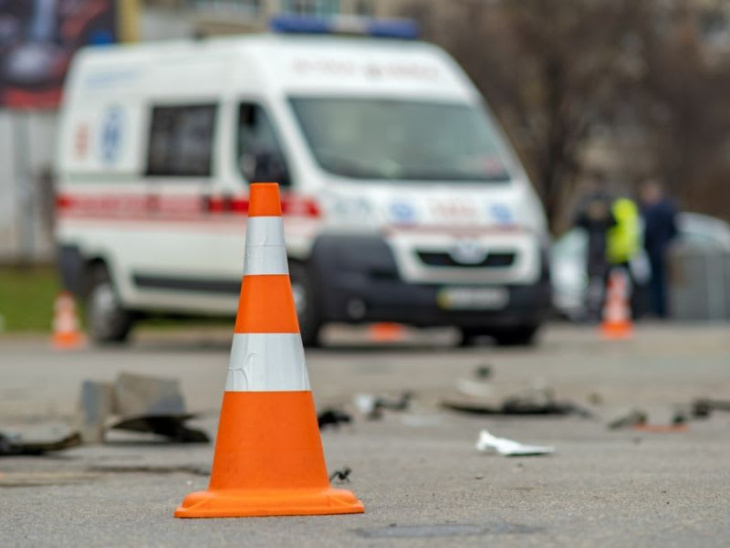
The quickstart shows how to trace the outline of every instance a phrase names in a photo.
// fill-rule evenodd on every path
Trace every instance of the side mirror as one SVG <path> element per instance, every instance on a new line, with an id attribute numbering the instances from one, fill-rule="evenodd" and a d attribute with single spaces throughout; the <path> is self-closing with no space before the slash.
<path id="1" fill-rule="evenodd" d="M 282 157 L 278 154 L 267 151 L 258 151 L 258 152 L 242 154 L 240 162 L 241 172 L 249 182 L 260 182 L 264 181 L 277 182 L 283 186 L 288 186 L 290 183 L 288 172 Z"/>

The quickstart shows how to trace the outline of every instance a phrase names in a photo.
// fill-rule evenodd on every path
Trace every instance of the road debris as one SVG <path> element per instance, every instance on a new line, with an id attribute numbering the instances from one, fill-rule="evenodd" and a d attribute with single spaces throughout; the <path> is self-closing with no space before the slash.
<path id="1" fill-rule="evenodd" d="M 32 456 L 39 456 L 51 452 L 56 452 L 82 445 L 82 438 L 79 432 L 75 432 L 59 438 L 48 440 L 40 440 L 28 441 L 24 440 L 20 434 L 0 431 L 0 456 L 17 456 L 21 455 Z"/>
<path id="2" fill-rule="evenodd" d="M 628 429 L 629 428 L 637 431 L 655 433 L 661 433 L 682 432 L 688 429 L 687 418 L 684 414 L 680 413 L 675 414 L 670 424 L 650 424 L 648 413 L 640 409 L 633 409 L 627 414 L 611 421 L 607 425 L 610 430 Z"/>
<path id="3" fill-rule="evenodd" d="M 551 446 L 547 446 L 527 445 L 511 440 L 494 436 L 488 430 L 482 430 L 476 444 L 476 449 L 481 452 L 495 452 L 503 456 L 539 456 L 552 454 L 555 452 L 555 448 Z"/>
<path id="4" fill-rule="evenodd" d="M 608 429 L 613 430 L 628 428 L 632 428 L 636 426 L 643 425 L 648 422 L 648 415 L 644 410 L 634 409 L 627 414 L 617 418 L 608 423 Z"/>
<path id="5" fill-rule="evenodd" d="M 477 415 L 554 415 L 558 416 L 575 415 L 585 418 L 594 418 L 593 413 L 587 409 L 571 402 L 557 400 L 554 389 L 540 384 L 525 389 L 518 393 L 499 396 L 497 387 L 491 380 L 494 375 L 492 366 L 482 365 L 476 368 L 471 377 L 456 379 L 456 390 L 459 396 L 453 396 L 441 402 L 441 407 L 461 413 Z"/>
<path id="6" fill-rule="evenodd" d="M 209 443 L 210 439 L 208 435 L 202 430 L 191 428 L 184 423 L 196 417 L 198 415 L 188 413 L 176 415 L 172 414 L 168 415 L 144 415 L 122 419 L 118 422 L 113 423 L 109 426 L 109 430 L 119 430 L 142 433 L 150 433 L 168 438 L 170 441 L 178 443 Z"/>
<path id="7" fill-rule="evenodd" d="M 114 383 L 85 380 L 82 385 L 79 408 L 76 421 L 85 443 L 103 443 L 109 430 L 117 430 L 158 435 L 176 443 L 207 443 L 211 440 L 204 431 L 188 427 L 185 423 L 198 415 L 187 412 L 185 402 L 177 379 L 167 379 L 127 373 L 121 373 Z"/>
<path id="8" fill-rule="evenodd" d="M 506 398 L 500 403 L 490 404 L 472 400 L 465 400 L 459 401 L 445 400 L 440 403 L 442 407 L 449 410 L 467 414 L 480 415 L 502 415 L 525 416 L 545 415 L 562 416 L 574 415 L 584 418 L 594 418 L 593 412 L 570 402 L 560 401 L 541 397 L 535 398 L 530 392 L 523 395 L 517 395 Z"/>
<path id="9" fill-rule="evenodd" d="M 330 482 L 345 483 L 349 483 L 349 477 L 352 471 L 350 467 L 345 467 L 339 470 L 336 470 L 330 475 L 329 480 Z"/>
<path id="10" fill-rule="evenodd" d="M 458 392 L 465 395 L 475 397 L 492 397 L 494 394 L 494 387 L 490 381 L 493 376 L 493 368 L 489 365 L 480 365 L 475 369 L 472 377 L 468 378 L 459 378 L 456 382 L 456 387 Z"/>
<path id="11" fill-rule="evenodd" d="M 691 405 L 692 411 L 692 415 L 696 418 L 707 418 L 715 411 L 719 411 L 730 412 L 730 400 L 721 400 L 702 398 L 693 401 Z"/>
<path id="12" fill-rule="evenodd" d="M 355 395 L 353 402 L 358 411 L 370 420 L 377 420 L 382 419 L 382 410 L 405 411 L 410 407 L 413 396 L 411 392 L 407 391 L 402 393 L 398 399 L 391 399 L 387 397 L 372 395 L 374 394 L 359 394 Z"/>
<path id="13" fill-rule="evenodd" d="M 341 424 L 350 424 L 352 421 L 352 416 L 348 413 L 342 410 L 335 408 L 325 408 L 318 413 L 317 419 L 320 430 L 323 430 L 332 427 L 337 430 Z"/>

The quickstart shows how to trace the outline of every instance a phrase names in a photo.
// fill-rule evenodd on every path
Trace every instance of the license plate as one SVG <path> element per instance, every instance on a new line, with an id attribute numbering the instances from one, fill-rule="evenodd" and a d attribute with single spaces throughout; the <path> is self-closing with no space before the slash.
<path id="1" fill-rule="evenodd" d="M 506 288 L 479 288 L 454 287 L 450 288 L 443 288 L 437 294 L 437 302 L 440 307 L 444 309 L 483 310 L 496 310 L 504 308 L 507 304 L 509 299 L 509 295 Z"/>

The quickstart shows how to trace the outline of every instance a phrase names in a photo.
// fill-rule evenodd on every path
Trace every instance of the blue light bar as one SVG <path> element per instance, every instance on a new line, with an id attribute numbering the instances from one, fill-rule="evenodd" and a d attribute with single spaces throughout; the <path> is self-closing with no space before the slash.
<path id="1" fill-rule="evenodd" d="M 291 15 L 280 15 L 271 19 L 270 23 L 270 27 L 274 32 L 289 33 L 314 34 L 327 34 L 331 33 L 330 27 L 330 23 L 327 19 L 315 17 L 311 17 Z"/>
<path id="2" fill-rule="evenodd" d="M 418 39 L 420 32 L 418 24 L 414 21 L 406 19 L 388 19 L 386 20 L 372 20 L 369 29 L 369 34 L 375 37 L 392 38 L 396 38 L 412 40 Z"/>
<path id="3" fill-rule="evenodd" d="M 418 39 L 419 31 L 418 25 L 414 21 L 406 19 L 376 19 L 360 17 L 346 17 L 326 18 L 310 16 L 290 15 L 280 15 L 273 18 L 270 22 L 270 28 L 276 32 L 294 34 L 324 34 L 357 35 L 408 40 Z"/>

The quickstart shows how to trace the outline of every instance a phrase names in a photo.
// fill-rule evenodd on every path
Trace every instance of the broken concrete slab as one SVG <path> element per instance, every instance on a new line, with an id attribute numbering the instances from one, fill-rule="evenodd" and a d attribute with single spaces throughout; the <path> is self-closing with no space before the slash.
<path id="1" fill-rule="evenodd" d="M 178 415 L 186 412 L 185 401 L 181 391 L 179 380 L 175 379 L 160 378 L 137 374 L 121 373 L 117 378 L 114 384 L 115 408 L 117 414 L 124 416 L 147 415 Z"/>
<path id="2" fill-rule="evenodd" d="M 110 416 L 114 413 L 115 405 L 115 400 L 113 384 L 109 382 L 101 382 L 85 380 L 82 385 L 78 411 L 75 422 L 83 438 L 86 443 L 101 443 L 104 437 L 105 425 Z"/>
<path id="3" fill-rule="evenodd" d="M 205 432 L 185 426 L 185 422 L 197 416 L 187 412 L 179 381 L 175 379 L 153 377 L 139 374 L 121 373 L 113 383 L 86 380 L 82 385 L 79 410 L 76 422 L 86 443 L 102 443 L 108 431 L 113 429 L 158 435 L 177 443 L 207 443 L 211 440 Z"/>

